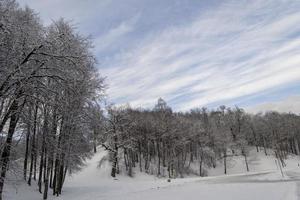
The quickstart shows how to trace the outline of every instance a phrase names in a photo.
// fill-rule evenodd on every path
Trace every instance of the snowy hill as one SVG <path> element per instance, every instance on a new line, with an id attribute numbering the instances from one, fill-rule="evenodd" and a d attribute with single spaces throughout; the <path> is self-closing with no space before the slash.
<path id="1" fill-rule="evenodd" d="M 272 200 L 281 199 L 297 199 L 298 190 L 300 191 L 298 180 L 300 180 L 300 166 L 299 168 L 300 159 L 296 156 L 289 156 L 283 169 L 284 173 L 284 178 L 281 174 L 276 159 L 272 154 L 270 149 L 268 153 L 271 155 L 265 156 L 264 151 L 258 152 L 254 149 L 250 152 L 249 159 L 249 164 L 250 172 L 246 172 L 244 158 L 239 156 L 231 157 L 228 161 L 228 175 L 223 175 L 223 167 L 220 161 L 217 167 L 207 170 L 209 177 L 201 177 L 191 176 L 184 178 L 178 178 L 168 182 L 166 178 L 159 178 L 144 173 L 136 172 L 133 178 L 123 175 L 119 175 L 116 180 L 110 177 L 110 164 L 104 158 L 107 153 L 104 150 L 100 149 L 91 159 L 86 161 L 86 167 L 78 173 L 67 179 L 62 196 L 57 198 L 50 195 L 50 199 L 76 200 L 129 199 L 127 200 L 141 199 L 145 200 L 152 199 L 162 199 L 166 200 L 171 199 L 212 199 L 240 199 L 250 200 L 257 199 L 268 199 Z M 22 200 L 26 199 L 37 200 L 42 198 L 34 188 L 24 184 L 18 186 L 17 190 L 11 186 L 5 187 L 5 199 L 12 200 Z M 102 160 L 101 166 L 99 168 L 99 162 Z"/>
<path id="2" fill-rule="evenodd" d="M 255 148 L 254 148 L 250 151 L 248 160 L 249 164 L 249 168 L 250 172 L 276 171 L 280 170 L 279 166 L 279 162 L 276 158 L 273 151 L 269 149 L 267 151 L 267 157 L 265 154 L 262 150 L 258 152 L 257 153 Z M 227 170 L 228 174 L 236 174 L 245 173 L 246 171 L 245 163 L 244 158 L 243 156 L 233 156 L 235 157 L 230 157 L 226 160 L 228 160 L 228 168 Z M 285 164 L 286 164 L 285 170 L 299 168 L 298 164 L 300 164 L 300 157 L 299 157 L 295 155 L 289 155 L 287 159 Z M 207 171 L 209 176 L 223 175 L 224 173 L 223 165 L 222 164 L 220 160 L 220 162 L 216 168 L 211 168 Z"/>

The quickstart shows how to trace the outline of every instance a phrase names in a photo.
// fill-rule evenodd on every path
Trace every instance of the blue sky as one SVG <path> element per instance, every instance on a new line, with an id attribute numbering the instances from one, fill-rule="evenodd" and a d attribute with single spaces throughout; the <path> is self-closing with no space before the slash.
<path id="1" fill-rule="evenodd" d="M 294 0 L 256 0 L 250 1 L 242 0 L 238 1 L 190 0 L 78 0 L 17 0 L 22 6 L 26 4 L 37 11 L 46 25 L 61 17 L 71 20 L 81 33 L 92 36 L 95 45 L 94 52 L 99 62 L 98 67 L 101 74 L 107 77 L 107 83 L 109 87 L 107 91 L 109 101 L 119 104 L 129 103 L 133 106 L 153 107 L 156 101 L 160 97 L 164 98 L 175 110 L 187 110 L 191 108 L 202 106 L 214 107 L 221 104 L 244 106 L 247 110 L 255 112 L 259 110 L 273 109 L 281 111 L 293 111 L 300 114 L 300 1 Z"/>

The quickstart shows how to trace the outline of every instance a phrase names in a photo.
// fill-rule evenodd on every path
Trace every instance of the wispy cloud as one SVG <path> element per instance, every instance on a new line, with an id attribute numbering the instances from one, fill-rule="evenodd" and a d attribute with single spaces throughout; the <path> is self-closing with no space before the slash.
<path id="1" fill-rule="evenodd" d="M 78 22 L 80 30 L 93 35 L 96 55 L 98 57 L 100 73 L 107 77 L 109 100 L 118 104 L 129 103 L 134 106 L 144 106 L 151 107 L 160 96 L 166 99 L 171 106 L 178 110 L 185 110 L 195 107 L 227 103 L 234 104 L 248 100 L 247 105 L 255 104 L 260 102 L 251 103 L 251 96 L 262 96 L 278 88 L 286 87 L 288 92 L 289 85 L 300 84 L 300 2 L 292 0 L 278 1 L 269 0 L 241 1 L 228 0 L 222 1 L 196 1 L 154 0 L 150 3 L 146 1 L 130 0 L 122 1 L 110 0 L 96 1 L 92 0 L 78 1 L 68 0 L 64 1 L 52 0 L 19 0 L 22 4 L 26 3 L 41 13 L 43 18 L 47 23 L 61 16 Z M 273 102 L 278 99 L 268 99 Z M 294 95 L 286 92 L 285 95 Z"/>
<path id="2" fill-rule="evenodd" d="M 213 103 L 259 93 L 282 85 L 300 81 L 300 59 L 299 55 L 300 49 L 300 29 L 298 25 L 300 21 L 299 4 L 293 6 L 293 1 L 278 2 L 270 1 L 257 1 L 253 4 L 245 6 L 245 2 L 232 1 L 221 4 L 215 8 L 204 13 L 185 25 L 173 27 L 155 32 L 136 48 L 119 56 L 113 62 L 107 63 L 111 67 L 100 70 L 107 74 L 110 87 L 108 92 L 112 99 L 119 103 L 129 102 L 134 106 L 148 106 L 153 104 L 158 97 L 162 97 L 171 103 L 176 102 L 176 108 L 183 110 L 198 106 L 203 106 Z M 179 102 L 175 99 L 182 95 L 186 97 L 184 101 Z"/>
<path id="3" fill-rule="evenodd" d="M 17 0 L 22 6 L 27 5 L 32 8 L 36 10 L 39 14 L 43 21 L 46 25 L 51 24 L 52 20 L 56 20 L 62 17 L 80 24 L 81 27 L 86 27 L 85 24 L 99 13 L 103 12 L 104 14 L 111 2 L 111 0 L 102 0 L 100 1 L 88 0 L 83 1 L 73 0 L 22 0 Z M 91 21 L 94 22 L 94 20 Z"/>
<path id="4" fill-rule="evenodd" d="M 101 51 L 106 51 L 110 48 L 116 44 L 113 43 L 117 43 L 118 40 L 122 40 L 125 35 L 133 31 L 135 27 L 135 24 L 138 19 L 138 15 L 136 15 L 136 16 L 126 21 L 123 21 L 115 27 L 114 27 L 110 29 L 106 32 L 94 39 L 95 53 L 100 55 Z"/>
<path id="5" fill-rule="evenodd" d="M 264 112 L 274 110 L 280 112 L 292 112 L 298 114 L 300 114 L 300 95 L 294 95 L 296 96 L 291 96 L 280 100 L 278 101 L 266 103 L 262 103 L 255 106 L 250 107 L 246 108 L 246 110 L 253 113 Z"/>

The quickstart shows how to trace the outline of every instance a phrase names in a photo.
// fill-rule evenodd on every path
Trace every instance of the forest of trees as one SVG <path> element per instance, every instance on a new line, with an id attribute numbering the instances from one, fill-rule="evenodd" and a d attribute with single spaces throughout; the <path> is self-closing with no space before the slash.
<path id="1" fill-rule="evenodd" d="M 95 58 L 91 52 L 92 45 L 89 39 L 78 34 L 70 24 L 63 20 L 54 21 L 50 26 L 44 28 L 35 12 L 29 8 L 21 9 L 14 0 L 2 0 L 0 4 L 0 143 L 0 165 L 1 169 L 0 182 L 0 200 L 2 199 L 3 188 L 8 174 L 16 171 L 21 164 L 22 177 L 27 184 L 37 188 L 45 200 L 49 193 L 60 196 L 67 174 L 80 170 L 86 160 L 99 146 L 108 151 L 111 164 L 111 176 L 116 177 L 122 169 L 130 176 L 134 176 L 134 168 L 145 173 L 172 178 L 181 177 L 190 173 L 205 177 L 207 168 L 212 168 L 221 163 L 227 173 L 227 158 L 234 156 L 243 156 L 245 161 L 245 170 L 250 171 L 247 161 L 249 150 L 253 147 L 267 155 L 269 147 L 274 150 L 277 158 L 284 168 L 284 160 L 289 153 L 299 155 L 300 126 L 300 115 L 289 113 L 270 112 L 255 114 L 250 114 L 238 107 L 231 108 L 222 106 L 214 110 L 203 108 L 193 109 L 186 112 L 174 112 L 161 97 L 153 109 L 139 109 L 126 106 L 103 106 L 102 99 L 105 87 L 104 80 L 97 71 Z"/>
<path id="2" fill-rule="evenodd" d="M 29 8 L 21 9 L 14 0 L 5 0 L 0 2 L 0 117 L 1 151 L 0 199 L 2 199 L 3 188 L 7 174 L 21 158 L 23 162 L 23 176 L 30 186 L 33 180 L 37 183 L 39 191 L 43 194 L 43 198 L 47 200 L 48 188 L 52 188 L 55 195 L 60 195 L 67 172 L 79 169 L 82 164 L 84 158 L 90 154 L 90 138 L 94 136 L 90 128 L 89 107 L 99 101 L 104 90 L 103 79 L 99 76 L 95 66 L 95 59 L 91 52 L 91 44 L 88 38 L 83 37 L 75 32 L 73 27 L 63 20 L 56 21 L 46 28 L 42 25 L 36 13 Z"/>
<path id="3" fill-rule="evenodd" d="M 128 107 L 109 107 L 107 118 L 102 123 L 103 129 L 98 139 L 101 145 L 110 152 L 110 159 L 112 163 L 111 176 L 115 177 L 120 171 L 120 166 L 124 166 L 129 176 L 133 176 L 133 167 L 137 167 L 142 172 L 153 174 L 157 176 L 163 176 L 171 178 L 182 177 L 186 174 L 191 173 L 201 176 L 206 176 L 205 168 L 215 168 L 217 164 L 222 163 L 225 175 L 227 172 L 227 158 L 234 156 L 243 156 L 245 163 L 245 171 L 250 171 L 247 158 L 251 149 L 255 147 L 257 152 L 262 151 L 268 156 L 268 149 L 273 149 L 280 164 L 284 167 L 285 163 L 284 161 L 289 153 L 299 155 L 300 126 L 300 116 L 292 113 L 280 113 L 272 111 L 264 113 L 253 114 L 249 114 L 239 107 L 229 108 L 222 106 L 215 110 L 209 110 L 206 108 L 193 109 L 187 112 L 173 112 L 164 100 L 160 98 L 155 106 L 153 110 L 135 109 Z"/>

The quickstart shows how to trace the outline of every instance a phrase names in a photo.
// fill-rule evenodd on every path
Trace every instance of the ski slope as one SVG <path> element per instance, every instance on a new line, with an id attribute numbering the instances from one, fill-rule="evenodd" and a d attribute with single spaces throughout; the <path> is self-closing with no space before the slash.
<path id="1" fill-rule="evenodd" d="M 298 165 L 300 161 L 298 157 L 292 156 L 286 161 L 287 167 L 284 168 L 284 178 L 281 173 L 273 156 L 266 156 L 261 152 L 251 151 L 249 161 L 250 172 L 246 173 L 242 157 L 233 157 L 229 162 L 229 175 L 223 175 L 223 169 L 221 164 L 215 169 L 208 170 L 210 177 L 192 177 L 175 179 L 168 183 L 166 178 L 159 178 L 142 173 L 136 173 L 134 178 L 121 175 L 116 179 L 110 178 L 110 164 L 106 161 L 99 167 L 99 162 L 107 153 L 101 149 L 97 152 L 91 159 L 87 161 L 86 166 L 83 170 L 67 179 L 64 187 L 63 194 L 59 197 L 54 197 L 50 194 L 48 199 L 67 200 L 115 200 L 119 199 L 126 200 L 178 200 L 185 199 L 194 200 L 198 199 L 213 200 L 231 200 L 235 199 L 240 200 L 253 200 L 257 199 L 272 200 L 293 200 L 300 199 L 300 169 Z M 6 187 L 5 199 L 12 200 L 38 200 L 42 198 L 34 187 L 30 187 L 25 184 L 20 184 L 17 191 L 11 187 Z"/>

